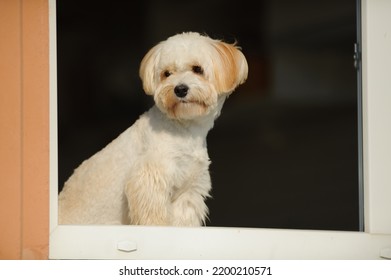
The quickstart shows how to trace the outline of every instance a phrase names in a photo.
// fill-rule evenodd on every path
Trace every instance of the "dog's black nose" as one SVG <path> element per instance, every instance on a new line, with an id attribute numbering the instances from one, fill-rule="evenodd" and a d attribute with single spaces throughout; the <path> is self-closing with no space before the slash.
<path id="1" fill-rule="evenodd" d="M 177 85 L 174 89 L 175 95 L 180 98 L 181 98 L 185 97 L 188 93 L 189 87 L 187 85 L 183 84 L 181 84 Z"/>

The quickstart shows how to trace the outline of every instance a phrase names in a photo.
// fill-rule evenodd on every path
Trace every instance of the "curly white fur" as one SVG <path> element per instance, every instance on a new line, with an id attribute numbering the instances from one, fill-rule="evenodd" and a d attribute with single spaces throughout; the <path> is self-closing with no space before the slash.
<path id="1" fill-rule="evenodd" d="M 67 181 L 59 197 L 59 224 L 120 224 L 153 225 L 198 226 L 204 223 L 208 213 L 207 207 L 204 201 L 209 195 L 211 184 L 208 168 L 210 163 L 207 151 L 206 138 L 208 132 L 213 126 L 214 121 L 219 115 L 225 99 L 237 86 L 246 80 L 248 69 L 246 60 L 238 47 L 192 32 L 175 35 L 158 44 L 147 53 L 141 63 L 140 74 L 145 92 L 153 96 L 156 105 L 143 115 L 129 128 L 103 149 L 81 164 Z"/>

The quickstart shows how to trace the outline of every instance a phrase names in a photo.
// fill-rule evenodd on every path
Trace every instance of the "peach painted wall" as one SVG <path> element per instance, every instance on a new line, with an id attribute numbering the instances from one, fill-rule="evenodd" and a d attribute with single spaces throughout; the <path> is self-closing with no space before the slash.
<path id="1" fill-rule="evenodd" d="M 49 53 L 48 0 L 0 0 L 0 7 L 0 259 L 47 259 L 48 255 L 49 223 Z"/>

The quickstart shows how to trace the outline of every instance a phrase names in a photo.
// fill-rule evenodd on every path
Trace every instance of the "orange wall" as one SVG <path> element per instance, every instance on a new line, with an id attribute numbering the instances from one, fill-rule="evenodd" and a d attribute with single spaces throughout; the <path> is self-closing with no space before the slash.
<path id="1" fill-rule="evenodd" d="M 46 259 L 48 255 L 49 215 L 49 79 L 48 14 L 48 0 L 0 0 L 0 7 L 0 259 Z"/>

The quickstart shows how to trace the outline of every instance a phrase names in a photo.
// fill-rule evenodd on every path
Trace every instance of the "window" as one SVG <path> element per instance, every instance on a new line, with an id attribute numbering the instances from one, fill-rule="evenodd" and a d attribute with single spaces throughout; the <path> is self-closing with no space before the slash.
<path id="1" fill-rule="evenodd" d="M 334 76 L 333 69 L 349 67 L 330 54 L 330 49 L 335 51 L 334 55 L 348 58 L 353 65 L 352 50 L 342 50 L 328 42 L 355 41 L 355 19 L 352 25 L 339 19 L 345 19 L 344 8 L 338 9 L 334 28 L 328 28 L 327 9 L 322 9 L 325 15 L 300 20 L 278 8 L 275 1 L 264 1 L 245 11 L 235 10 L 240 13 L 251 11 L 256 15 L 246 17 L 241 26 L 231 26 L 249 59 L 250 73 L 259 76 L 231 96 L 209 137 L 209 151 L 212 161 L 212 178 L 215 201 L 208 202 L 211 212 L 210 227 L 193 229 L 116 226 L 57 226 L 56 209 L 57 192 L 56 141 L 56 91 L 52 91 L 52 185 L 51 238 L 50 245 L 52 258 L 260 258 L 376 258 L 380 248 L 391 241 L 389 236 L 376 237 L 375 242 L 369 233 L 391 233 L 390 227 L 384 213 L 390 213 L 386 194 L 391 192 L 383 182 L 389 182 L 390 176 L 375 167 L 382 160 L 389 164 L 390 158 L 379 157 L 379 146 L 370 146 L 381 139 L 389 139 L 390 135 L 381 135 L 375 118 L 383 118 L 387 110 L 373 110 L 390 85 L 380 76 L 374 74 L 381 66 L 382 60 L 367 60 L 367 55 L 379 59 L 381 48 L 376 24 L 381 17 L 372 17 L 376 5 L 363 2 L 363 55 L 364 149 L 366 233 L 350 232 L 360 230 L 359 193 L 359 164 L 357 118 L 359 105 L 357 101 L 356 74 L 352 66 L 348 75 Z M 151 39 L 175 28 L 155 24 L 152 19 L 159 21 L 159 15 L 145 3 L 129 2 L 127 9 L 120 9 L 125 13 L 144 9 L 150 13 L 147 22 L 138 26 L 139 33 L 132 33 L 131 39 L 141 43 L 132 42 L 132 50 L 139 53 L 139 57 L 129 57 L 130 64 L 123 60 L 128 51 L 122 37 L 103 29 L 103 23 L 97 34 L 91 34 L 91 30 L 98 27 L 90 22 L 83 26 L 91 38 L 74 34 L 80 27 L 75 25 L 64 34 L 73 38 L 68 45 L 58 47 L 59 52 L 84 47 L 73 52 L 83 64 L 77 69 L 58 65 L 59 89 L 78 96 L 77 101 L 59 93 L 59 126 L 64 122 L 74 123 L 62 106 L 69 106 L 76 117 L 82 116 L 86 107 L 82 100 L 95 105 L 91 112 L 102 112 L 101 119 L 93 117 L 96 126 L 100 128 L 102 123 L 110 123 L 105 139 L 93 141 L 97 146 L 91 146 L 87 138 L 76 145 L 69 138 L 74 154 L 79 156 L 78 162 L 86 158 L 125 129 L 144 109 L 139 105 L 132 109 L 127 106 L 123 109 L 120 104 L 149 104 L 148 97 L 142 95 L 137 75 L 138 64 L 144 52 L 156 42 Z M 56 84 L 55 43 L 55 17 L 51 15 L 52 42 L 53 90 Z M 95 45 L 99 60 L 88 58 L 87 53 L 92 52 L 82 41 L 91 40 L 98 36 L 100 44 Z M 61 154 L 71 155 L 71 151 L 61 152 L 68 131 L 59 129 L 60 171 L 66 169 L 61 161 Z M 250 18 L 273 21 L 268 30 L 257 30 Z M 99 86 L 84 82 L 95 77 L 108 77 L 116 87 L 108 87 L 103 80 Z M 263 142 L 264 148 L 248 151 L 239 148 L 249 145 L 248 141 Z M 65 83 L 63 74 L 71 68 L 79 83 Z M 231 206 L 234 199 L 242 200 L 241 211 L 232 211 L 234 207 L 225 208 L 221 206 L 228 201 Z M 70 133 L 87 134 L 86 128 L 101 132 L 89 122 Z M 133 246 L 131 252 L 116 250 L 119 241 L 126 241 Z M 238 170 L 233 166 L 219 164 L 231 161 L 233 156 L 244 169 Z M 248 179 L 246 184 L 235 182 L 235 177 L 226 178 L 226 173 Z M 109 100 L 98 88 L 113 92 L 116 98 Z M 217 35 L 226 23 L 218 21 L 213 32 Z M 280 19 L 291 16 L 293 23 L 284 25 Z M 72 62 L 69 56 L 58 60 L 59 64 Z M 117 107 L 118 115 L 106 110 L 112 105 Z M 232 134 L 229 129 L 236 124 L 240 133 Z M 75 84 L 89 95 L 79 96 Z M 118 23 L 123 29 L 128 23 L 118 17 Z M 77 20 L 67 17 L 60 20 L 76 24 Z M 313 97 L 313 84 L 322 86 Z M 65 31 L 58 26 L 58 41 L 62 44 L 60 36 Z M 127 88 L 135 90 L 128 98 L 124 94 Z M 193 29 L 195 22 L 190 20 L 185 28 Z M 391 151 L 385 142 L 381 146 L 384 152 Z M 355 11 L 348 8 L 350 19 L 355 16 Z M 260 51 L 251 53 L 251 43 Z M 339 230 L 343 231 L 316 231 L 308 229 Z M 314 29 L 306 27 L 309 22 L 314 23 Z M 259 16 L 262 11 L 275 11 L 270 13 Z M 294 70 L 301 64 L 300 75 Z M 59 175 L 60 182 L 69 175 Z M 124 120 L 117 121 L 121 114 L 126 116 Z M 257 185 L 259 173 L 263 181 Z M 110 49 L 115 41 L 116 52 Z M 311 152 L 304 155 L 305 148 L 309 148 Z M 319 56 L 319 52 L 326 54 L 326 58 Z M 99 18 L 99 13 L 94 11 L 94 17 Z M 382 87 L 375 80 L 380 78 Z M 245 165 L 251 159 L 255 163 Z M 226 140 L 222 145 L 219 137 Z M 315 196 L 309 199 L 308 192 Z M 295 189 L 287 188 L 290 183 Z M 370 42 L 366 36 L 373 36 Z M 142 15 L 138 20 L 146 20 Z M 51 10 L 55 9 L 53 0 Z"/>

